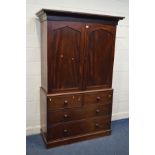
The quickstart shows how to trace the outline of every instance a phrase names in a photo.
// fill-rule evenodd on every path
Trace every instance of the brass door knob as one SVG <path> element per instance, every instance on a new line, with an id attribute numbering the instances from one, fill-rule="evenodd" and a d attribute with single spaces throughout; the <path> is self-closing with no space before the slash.
<path id="1" fill-rule="evenodd" d="M 61 60 L 64 56 L 62 53 L 60 56 Z"/>

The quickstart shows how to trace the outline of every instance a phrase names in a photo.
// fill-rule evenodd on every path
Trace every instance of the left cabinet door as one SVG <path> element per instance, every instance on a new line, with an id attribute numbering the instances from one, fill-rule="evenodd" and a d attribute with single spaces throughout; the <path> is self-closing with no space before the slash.
<path id="1" fill-rule="evenodd" d="M 53 21 L 49 21 L 48 24 L 48 92 L 58 92 L 74 90 L 80 90 L 82 86 L 83 66 L 82 68 L 83 48 L 84 38 L 83 27 L 84 27 L 82 23 L 74 22 Z"/>

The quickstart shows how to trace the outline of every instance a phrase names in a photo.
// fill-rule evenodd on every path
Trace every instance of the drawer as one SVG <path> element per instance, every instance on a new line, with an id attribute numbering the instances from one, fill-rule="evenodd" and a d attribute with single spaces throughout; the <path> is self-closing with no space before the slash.
<path id="1" fill-rule="evenodd" d="M 87 104 L 85 105 L 90 104 L 97 104 L 95 103 L 102 104 L 111 104 L 112 102 L 113 91 L 111 90 L 107 91 L 105 91 L 93 92 L 85 93 L 84 96 L 84 104 Z"/>
<path id="2" fill-rule="evenodd" d="M 87 133 L 92 132 L 103 130 L 107 130 L 110 129 L 111 121 L 111 116 L 105 116 L 107 117 L 102 117 L 86 119 L 87 120 L 76 121 L 68 123 L 62 123 L 49 128 L 48 129 L 48 139 L 53 139 L 51 140 L 67 137 L 74 136 Z"/>
<path id="3" fill-rule="evenodd" d="M 49 111 L 47 115 L 48 120 L 48 124 L 53 124 L 62 122 L 66 122 L 76 120 L 84 119 L 86 118 L 100 116 L 111 115 L 112 108 L 112 104 L 101 105 L 93 104 L 91 104 L 93 105 L 85 106 L 82 108 L 66 109 L 59 110 Z"/>
<path id="4" fill-rule="evenodd" d="M 47 102 L 48 110 L 63 108 L 67 108 L 80 107 L 82 106 L 82 95 L 80 94 L 75 94 L 73 95 L 65 95 L 51 96 L 50 98 L 50 96 L 46 99 L 48 100 Z"/>

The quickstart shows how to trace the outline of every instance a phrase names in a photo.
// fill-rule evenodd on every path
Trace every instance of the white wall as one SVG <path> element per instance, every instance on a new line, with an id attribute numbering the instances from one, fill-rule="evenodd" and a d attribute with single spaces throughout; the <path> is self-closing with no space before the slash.
<path id="1" fill-rule="evenodd" d="M 129 79 L 128 70 L 129 72 L 128 63 L 129 63 L 128 56 L 129 51 L 128 42 L 128 37 L 129 35 L 128 30 L 129 26 L 128 15 L 128 0 L 66 0 L 27 0 L 27 15 L 26 19 L 27 33 L 27 48 L 26 52 L 27 58 L 27 74 L 26 78 L 27 82 L 26 98 L 27 114 L 26 119 L 27 135 L 32 134 L 38 133 L 40 130 L 40 103 L 39 90 L 41 83 L 41 79 L 40 46 L 40 26 L 39 21 L 34 14 L 42 8 L 63 10 L 67 10 L 85 12 L 92 13 L 114 15 L 123 16 L 126 18 L 122 21 L 120 21 L 117 30 L 115 57 L 114 67 L 113 82 L 114 93 L 113 112 L 113 120 L 118 119 L 124 118 L 128 117 L 128 112 L 129 108 L 128 106 L 129 102 L 128 93 L 129 93 L 128 86 Z"/>

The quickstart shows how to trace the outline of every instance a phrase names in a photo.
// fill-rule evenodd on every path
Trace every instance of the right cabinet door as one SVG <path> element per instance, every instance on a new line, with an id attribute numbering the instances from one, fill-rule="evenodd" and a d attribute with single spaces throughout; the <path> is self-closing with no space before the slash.
<path id="1" fill-rule="evenodd" d="M 114 55 L 115 35 L 116 30 L 115 26 L 106 25 L 98 24 L 86 24 L 85 29 L 86 42 L 85 53 L 85 88 L 88 89 L 107 88 L 111 87 L 112 81 L 112 75 L 113 65 Z"/>

